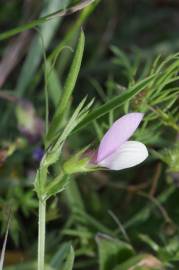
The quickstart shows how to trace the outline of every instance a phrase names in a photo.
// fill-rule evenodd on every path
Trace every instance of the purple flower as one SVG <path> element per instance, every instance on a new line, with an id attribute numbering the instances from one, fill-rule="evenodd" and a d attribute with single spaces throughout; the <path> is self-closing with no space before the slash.
<path id="1" fill-rule="evenodd" d="M 143 113 L 129 113 L 118 119 L 106 133 L 102 139 L 99 146 L 97 154 L 96 162 L 98 166 L 105 167 L 114 170 L 119 170 L 135 166 L 144 161 L 148 157 L 148 152 L 146 147 L 143 143 L 136 141 L 127 141 L 133 134 L 138 127 L 140 123 L 143 118 Z"/>
<path id="2" fill-rule="evenodd" d="M 39 161 L 40 162 L 44 154 L 44 150 L 40 147 L 36 147 L 33 152 L 33 158 L 35 161 Z"/>

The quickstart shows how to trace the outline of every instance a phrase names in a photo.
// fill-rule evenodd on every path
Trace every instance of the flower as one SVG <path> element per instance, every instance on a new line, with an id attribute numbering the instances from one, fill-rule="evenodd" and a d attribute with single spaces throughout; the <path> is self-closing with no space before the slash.
<path id="1" fill-rule="evenodd" d="M 139 164 L 145 160 L 148 156 L 148 152 L 146 146 L 142 143 L 138 141 L 127 141 L 131 137 L 138 127 L 143 118 L 143 114 L 136 112 L 134 113 L 129 113 L 120 118 L 114 122 L 112 126 L 106 133 L 102 139 L 99 146 L 97 154 L 96 163 L 99 166 L 108 168 L 112 170 L 120 170 L 132 167 Z"/>
<path id="2" fill-rule="evenodd" d="M 37 147 L 33 150 L 33 155 L 32 155 L 34 160 L 40 162 L 44 154 L 44 151 L 42 147 L 39 146 Z"/>

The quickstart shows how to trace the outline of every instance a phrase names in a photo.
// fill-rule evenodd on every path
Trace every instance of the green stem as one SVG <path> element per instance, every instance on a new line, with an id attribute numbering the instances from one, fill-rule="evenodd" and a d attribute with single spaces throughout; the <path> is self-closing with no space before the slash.
<path id="1" fill-rule="evenodd" d="M 38 270 L 44 270 L 45 262 L 45 232 L 46 214 L 46 200 L 39 199 L 39 215 L 38 232 Z"/>

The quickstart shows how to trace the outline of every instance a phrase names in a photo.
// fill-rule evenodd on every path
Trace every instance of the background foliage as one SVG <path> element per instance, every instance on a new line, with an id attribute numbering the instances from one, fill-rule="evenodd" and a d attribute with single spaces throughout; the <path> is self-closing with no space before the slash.
<path id="1" fill-rule="evenodd" d="M 150 152 L 149 159 L 139 166 L 119 172 L 102 171 L 78 175 L 74 175 L 64 192 L 48 200 L 47 219 L 47 236 L 46 253 L 47 269 L 98 269 L 103 270 L 166 269 L 177 269 L 179 258 L 178 230 L 179 218 L 178 204 L 179 164 L 178 132 L 179 128 L 178 96 L 179 92 L 178 79 L 179 56 L 178 21 L 179 2 L 174 0 L 136 0 L 98 0 L 79 12 L 65 17 L 56 16 L 53 20 L 35 24 L 32 30 L 25 31 L 27 23 L 38 18 L 80 3 L 72 0 L 4 1 L 0 2 L 0 56 L 0 116 L 0 227 L 2 244 L 7 226 L 9 208 L 12 212 L 6 254 L 6 269 L 35 269 L 35 261 L 37 241 L 37 199 L 33 189 L 34 180 L 44 146 L 49 146 L 50 139 L 55 139 L 56 131 L 62 131 L 66 127 L 79 103 L 83 110 L 73 122 L 75 128 L 64 145 L 62 157 L 51 170 L 51 177 L 55 176 L 63 162 L 88 145 L 95 149 L 104 133 L 118 117 L 130 111 L 140 111 L 145 113 L 144 121 L 134 137 L 146 144 Z M 74 58 L 74 54 L 83 50 L 78 38 L 82 26 L 85 36 L 85 46 L 81 69 L 78 77 L 77 61 L 80 68 L 80 58 Z M 47 110 L 53 132 L 44 136 L 44 124 Z M 95 99 L 89 108 L 81 101 L 87 96 L 86 104 Z M 45 106 L 45 101 L 48 97 L 49 107 Z M 14 35 L 19 28 L 21 33 Z M 16 32 L 6 32 L 12 29 Z M 75 262 L 73 267 L 74 251 Z"/>

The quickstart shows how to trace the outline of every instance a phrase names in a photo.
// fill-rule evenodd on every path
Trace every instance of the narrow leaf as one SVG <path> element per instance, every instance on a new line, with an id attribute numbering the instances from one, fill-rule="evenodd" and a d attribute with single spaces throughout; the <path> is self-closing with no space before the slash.
<path id="1" fill-rule="evenodd" d="M 10 30 L 0 34 L 0 41 L 11 37 L 17 34 L 27 30 L 31 29 L 40 25 L 50 20 L 60 17 L 66 16 L 81 10 L 89 5 L 96 0 L 85 0 L 80 3 L 68 9 L 63 10 L 61 9 L 48 15 L 32 21 L 23 25 Z"/>
<path id="2" fill-rule="evenodd" d="M 18 96 L 22 96 L 27 88 L 31 82 L 34 76 L 39 65 L 43 55 L 43 51 L 45 51 L 48 47 L 59 25 L 61 19 L 60 17 L 55 20 L 51 21 L 48 23 L 41 25 L 40 30 L 40 37 L 38 33 L 34 38 L 30 46 L 30 48 L 27 56 L 23 65 L 17 82 L 17 86 L 16 87 Z M 63 8 L 63 3 L 59 4 L 58 0 L 49 1 L 49 2 L 47 6 L 43 11 L 43 13 L 47 13 L 57 9 L 58 8 L 60 4 L 60 8 Z M 70 0 L 66 0 L 64 1 L 65 9 L 69 4 Z"/>
<path id="3" fill-rule="evenodd" d="M 72 270 L 73 268 L 75 256 L 74 250 L 72 246 L 70 248 L 69 254 L 67 258 L 66 262 L 63 268 L 63 270 Z"/>
<path id="4" fill-rule="evenodd" d="M 119 240 L 115 239 L 103 234 L 98 234 L 96 238 L 97 244 L 98 245 L 99 259 L 100 270 L 106 270 L 113 269 L 115 266 L 120 264 L 129 258 L 130 258 L 131 255 L 133 255 L 133 248 L 128 244 Z"/>
<path id="5" fill-rule="evenodd" d="M 69 182 L 70 178 L 66 175 L 64 176 L 63 177 L 59 176 L 55 179 L 46 187 L 45 192 L 46 199 L 50 198 L 52 196 L 56 195 L 58 193 L 62 192 L 67 186 Z"/>
<path id="6" fill-rule="evenodd" d="M 49 131 L 46 138 L 46 143 L 49 144 L 49 143 L 56 133 L 60 126 L 61 121 L 65 110 L 68 105 L 68 103 L 74 89 L 77 79 L 80 69 L 84 50 L 85 38 L 83 31 L 82 31 L 80 35 L 80 36 L 77 47 L 72 64 L 68 75 L 64 86 L 64 90 L 58 105 L 56 111 L 49 129 Z"/>
<path id="7" fill-rule="evenodd" d="M 0 270 L 3 270 L 3 266 L 4 262 L 5 254 L 6 247 L 8 235 L 10 223 L 11 214 L 11 210 L 10 208 L 9 212 L 7 224 L 7 227 L 4 240 L 2 249 L 1 253 L 0 262 Z"/>
<path id="8" fill-rule="evenodd" d="M 148 88 L 147 87 L 156 74 L 154 74 L 137 83 L 126 91 L 125 93 L 113 98 L 107 102 L 103 105 L 95 109 L 86 116 L 77 127 L 76 130 L 77 131 L 81 129 L 88 124 L 113 110 L 118 108 L 126 102 L 130 100 L 137 94 L 146 88 Z"/>

